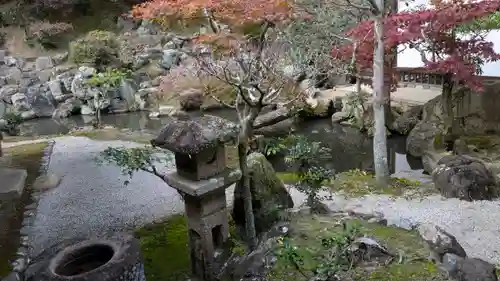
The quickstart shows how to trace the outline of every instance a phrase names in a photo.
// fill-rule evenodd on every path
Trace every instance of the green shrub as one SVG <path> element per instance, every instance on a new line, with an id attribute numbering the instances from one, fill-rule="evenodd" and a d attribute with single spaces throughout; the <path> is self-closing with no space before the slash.
<path id="1" fill-rule="evenodd" d="M 44 48 L 48 49 L 57 48 L 63 41 L 63 39 L 67 32 L 73 29 L 73 27 L 70 23 L 66 23 L 62 22 L 51 23 L 47 21 L 43 21 L 39 22 L 36 22 L 29 25 L 27 31 L 27 39 L 32 42 L 40 44 Z"/>
<path id="2" fill-rule="evenodd" d="M 9 112 L 5 114 L 3 118 L 5 122 L 0 128 L 0 132 L 4 132 L 10 136 L 14 136 L 19 135 L 19 126 L 23 121 L 23 119 L 20 114 L 13 112 Z"/>
<path id="3" fill-rule="evenodd" d="M 77 64 L 85 64 L 99 67 L 118 62 L 119 51 L 120 45 L 117 36 L 111 32 L 99 30 L 89 31 L 85 36 L 70 43 L 69 54 L 70 61 L 71 61 Z"/>

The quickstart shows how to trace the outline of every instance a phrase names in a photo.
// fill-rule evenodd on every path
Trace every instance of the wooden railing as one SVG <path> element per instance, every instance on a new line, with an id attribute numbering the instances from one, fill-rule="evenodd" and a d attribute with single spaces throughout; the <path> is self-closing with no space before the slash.
<path id="1" fill-rule="evenodd" d="M 398 72 L 399 78 L 398 87 L 404 88 L 405 87 L 421 87 L 425 89 L 437 88 L 441 89 L 443 82 L 443 74 L 435 73 L 430 71 L 423 68 L 417 68 L 399 67 L 395 70 Z M 492 84 L 500 82 L 500 77 L 490 76 L 479 76 L 484 85 Z M 362 83 L 368 85 L 372 85 L 372 73 L 368 72 L 364 72 L 362 75 Z M 348 79 L 347 78 L 347 83 L 355 83 Z"/>
<path id="2" fill-rule="evenodd" d="M 441 74 L 431 72 L 421 68 L 397 68 L 399 76 L 399 82 L 398 87 L 412 87 L 421 86 L 424 88 L 438 87 L 442 87 L 443 81 L 443 75 Z"/>

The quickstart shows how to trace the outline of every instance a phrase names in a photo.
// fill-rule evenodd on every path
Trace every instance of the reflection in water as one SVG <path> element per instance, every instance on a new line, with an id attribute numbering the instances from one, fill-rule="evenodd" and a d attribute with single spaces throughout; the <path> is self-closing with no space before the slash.
<path id="1" fill-rule="evenodd" d="M 336 124 L 331 124 L 330 119 L 308 122 L 302 126 L 297 133 L 304 134 L 308 136 L 311 140 L 320 142 L 332 151 L 331 159 L 323 165 L 334 168 L 336 172 L 341 172 L 354 169 L 373 171 L 373 142 L 371 138 L 364 134 L 360 133 L 357 129 Z M 423 168 L 420 159 L 416 159 L 406 154 L 406 141 L 405 137 L 399 136 L 393 136 L 388 139 L 388 158 L 391 174 L 400 174 L 404 172 L 405 176 L 417 179 L 422 178 Z"/>

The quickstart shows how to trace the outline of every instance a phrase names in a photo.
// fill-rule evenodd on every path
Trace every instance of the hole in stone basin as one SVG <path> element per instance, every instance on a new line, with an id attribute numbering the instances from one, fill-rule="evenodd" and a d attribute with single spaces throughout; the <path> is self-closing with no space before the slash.
<path id="1" fill-rule="evenodd" d="M 94 245 L 84 248 L 78 249 L 63 256 L 59 263 L 56 267 L 54 272 L 59 275 L 64 276 L 73 276 L 88 272 L 98 268 L 104 265 L 111 260 L 114 254 L 113 248 L 107 245 Z"/>

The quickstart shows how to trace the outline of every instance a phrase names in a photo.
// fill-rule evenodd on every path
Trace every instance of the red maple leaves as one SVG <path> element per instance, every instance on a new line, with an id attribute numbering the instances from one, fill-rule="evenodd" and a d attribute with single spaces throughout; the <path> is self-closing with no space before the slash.
<path id="1" fill-rule="evenodd" d="M 179 18 L 202 17 L 204 9 L 208 9 L 216 19 L 228 24 L 238 24 L 259 23 L 265 21 L 273 23 L 281 22 L 292 17 L 294 12 L 290 2 L 286 0 L 254 0 L 250 1 L 244 0 L 152 0 L 136 6 L 133 8 L 133 15 L 138 18 L 150 19 L 168 16 L 175 16 Z"/>
<path id="2" fill-rule="evenodd" d="M 472 34 L 465 36 L 457 36 L 451 31 L 457 26 L 488 15 L 500 9 L 500 0 L 486 0 L 466 4 L 458 0 L 442 3 L 434 9 L 429 9 L 407 12 L 401 12 L 384 18 L 384 41 L 387 54 L 392 48 L 402 44 L 407 44 L 425 54 L 423 60 L 426 68 L 431 71 L 439 73 L 452 73 L 456 82 L 461 82 L 473 89 L 480 90 L 481 85 L 476 77 L 479 64 L 499 60 L 500 55 L 495 52 L 491 42 L 487 42 L 483 36 L 478 34 Z M 372 68 L 373 62 L 374 39 L 373 30 L 373 21 L 363 21 L 355 28 L 345 34 L 358 44 L 356 55 L 357 66 L 360 70 Z M 348 44 L 335 49 L 331 52 L 334 58 L 345 61 L 350 61 L 353 53 L 354 44 Z M 436 54 L 435 59 L 430 59 L 430 50 Z"/>

